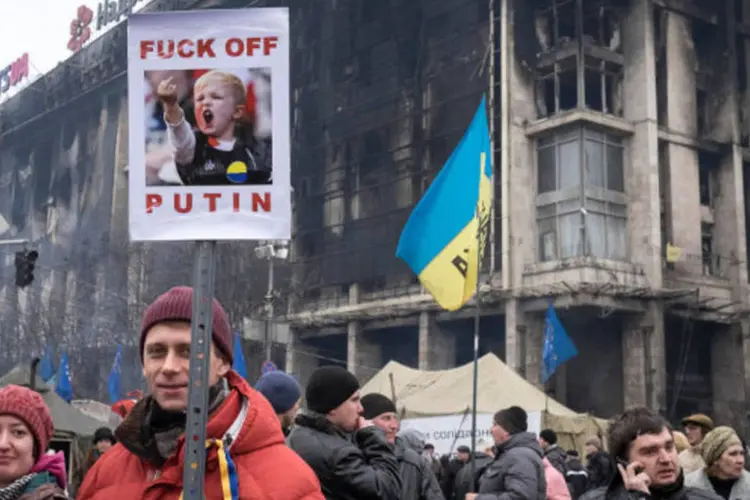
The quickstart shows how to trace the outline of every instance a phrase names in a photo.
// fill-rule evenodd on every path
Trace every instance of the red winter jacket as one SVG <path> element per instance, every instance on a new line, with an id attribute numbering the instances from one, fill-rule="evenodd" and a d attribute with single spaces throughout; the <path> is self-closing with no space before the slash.
<path id="1" fill-rule="evenodd" d="M 239 430 L 231 446 L 230 453 L 237 470 L 240 500 L 324 500 L 317 477 L 306 463 L 293 451 L 286 446 L 278 419 L 268 401 L 231 370 L 226 377 L 230 388 L 230 393 L 220 406 L 210 417 L 207 428 L 207 438 L 223 438 L 234 423 Z M 183 460 L 185 451 L 183 434 L 179 439 L 175 453 L 159 470 L 125 448 L 122 440 L 100 458 L 86 476 L 77 496 L 77 500 L 109 500 L 117 498 L 151 500 L 178 500 L 182 491 Z M 207 453 L 205 492 L 205 500 L 224 500 L 219 472 L 219 462 L 216 447 L 211 447 Z M 136 405 L 117 431 L 118 437 L 126 432 L 137 440 L 149 398 L 145 398 Z"/>

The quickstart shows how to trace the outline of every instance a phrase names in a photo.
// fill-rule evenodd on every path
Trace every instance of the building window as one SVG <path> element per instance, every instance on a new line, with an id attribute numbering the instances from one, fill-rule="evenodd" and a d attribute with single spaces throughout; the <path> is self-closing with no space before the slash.
<path id="1" fill-rule="evenodd" d="M 713 208 L 714 196 L 714 192 L 717 185 L 715 178 L 717 170 L 720 164 L 720 156 L 701 151 L 699 154 L 699 196 L 701 205 Z"/>
<path id="2" fill-rule="evenodd" d="M 627 202 L 625 195 L 623 143 L 620 137 L 586 128 L 574 128 L 537 140 L 537 195 L 536 199 L 539 260 L 551 261 L 580 256 L 591 256 L 615 260 L 625 260 L 627 256 Z"/>
<path id="3" fill-rule="evenodd" d="M 701 223 L 701 243 L 702 259 L 703 275 L 708 276 L 716 275 L 719 266 L 718 257 L 713 254 L 713 225 L 708 223 Z"/>

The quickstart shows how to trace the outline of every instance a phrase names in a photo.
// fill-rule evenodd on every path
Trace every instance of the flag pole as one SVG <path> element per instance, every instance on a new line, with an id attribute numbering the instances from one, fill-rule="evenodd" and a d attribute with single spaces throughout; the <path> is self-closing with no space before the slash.
<path id="1" fill-rule="evenodd" d="M 481 311 L 480 304 L 480 284 L 482 253 L 482 221 L 481 214 L 478 206 L 477 208 L 477 275 L 475 293 L 475 307 L 473 323 L 474 328 L 473 337 L 473 376 L 471 426 L 471 485 L 470 492 L 474 492 L 477 488 L 476 481 L 476 449 L 478 389 L 478 371 L 479 349 L 480 325 Z"/>

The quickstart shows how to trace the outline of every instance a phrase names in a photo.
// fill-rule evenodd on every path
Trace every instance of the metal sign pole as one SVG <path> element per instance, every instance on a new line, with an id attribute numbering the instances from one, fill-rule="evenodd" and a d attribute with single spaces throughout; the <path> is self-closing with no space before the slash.
<path id="1" fill-rule="evenodd" d="M 204 494 L 206 447 L 206 431 L 207 421 L 210 357 L 210 351 L 212 343 L 212 305 L 215 287 L 216 241 L 197 242 L 197 253 L 195 258 L 194 291 L 192 310 L 190 365 L 190 381 L 187 412 L 187 424 L 185 434 L 186 451 L 184 457 L 183 484 L 183 500 L 203 500 Z"/>

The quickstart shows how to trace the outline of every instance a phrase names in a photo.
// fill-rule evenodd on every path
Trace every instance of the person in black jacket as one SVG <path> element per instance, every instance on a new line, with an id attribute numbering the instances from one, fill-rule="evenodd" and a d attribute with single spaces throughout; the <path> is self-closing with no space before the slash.
<path id="1" fill-rule="evenodd" d="M 371 393 L 362 397 L 363 416 L 385 432 L 386 438 L 394 448 L 399 463 L 402 486 L 400 500 L 440 500 L 444 499 L 438 483 L 427 462 L 422 456 L 411 448 L 406 446 L 402 439 L 396 439 L 400 426 L 396 407 L 390 399 L 380 393 Z M 418 448 L 422 448 L 424 443 L 422 442 Z"/>
<path id="2" fill-rule="evenodd" d="M 288 445 L 304 459 L 317 475 L 326 500 L 400 500 L 402 488 L 398 461 L 383 432 L 361 416 L 363 410 L 360 399 L 359 383 L 353 375 L 340 366 L 324 366 L 314 371 L 305 390 L 305 396 L 307 408 L 299 413 L 287 441 Z"/>
<path id="3" fill-rule="evenodd" d="M 558 470 L 564 477 L 567 471 L 566 462 L 566 452 L 557 443 L 557 434 L 551 429 L 544 429 L 539 434 L 539 443 L 544 451 L 544 456 L 556 470 Z"/>
<path id="4" fill-rule="evenodd" d="M 466 494 L 477 490 L 479 480 L 486 468 L 494 459 L 494 445 L 483 438 L 476 443 L 476 451 L 474 455 L 475 464 L 474 469 L 473 486 L 472 483 L 472 469 L 471 460 L 462 468 L 455 477 L 453 498 L 457 500 L 465 500 Z"/>
<path id="5" fill-rule="evenodd" d="M 588 488 L 588 474 L 581 462 L 578 451 L 574 450 L 567 450 L 567 470 L 565 476 L 566 481 L 570 490 L 572 499 L 576 500 L 584 494 Z"/>
<path id="6" fill-rule="evenodd" d="M 588 489 L 595 489 L 608 485 L 615 474 L 616 470 L 611 457 L 603 448 L 601 440 L 597 436 L 592 436 L 585 442 L 586 460 L 586 468 L 588 475 Z"/>

